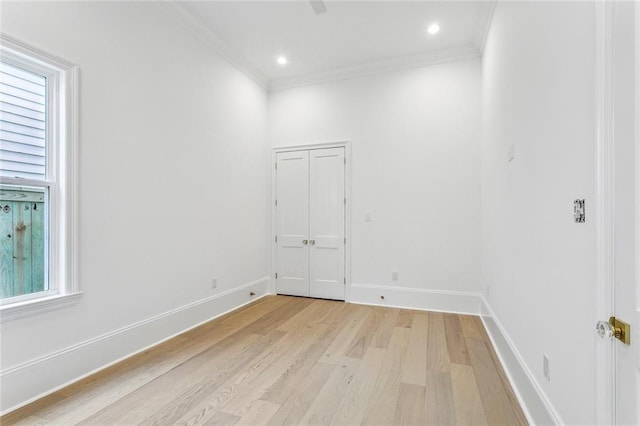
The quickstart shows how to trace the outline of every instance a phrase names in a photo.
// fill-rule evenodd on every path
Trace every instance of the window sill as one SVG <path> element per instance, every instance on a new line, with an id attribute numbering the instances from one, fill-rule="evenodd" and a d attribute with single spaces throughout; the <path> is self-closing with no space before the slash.
<path id="1" fill-rule="evenodd" d="M 14 320 L 38 314 L 55 310 L 69 306 L 75 303 L 80 299 L 82 292 L 77 292 L 68 294 L 51 296 L 17 303 L 0 307 L 0 323 L 8 322 Z"/>

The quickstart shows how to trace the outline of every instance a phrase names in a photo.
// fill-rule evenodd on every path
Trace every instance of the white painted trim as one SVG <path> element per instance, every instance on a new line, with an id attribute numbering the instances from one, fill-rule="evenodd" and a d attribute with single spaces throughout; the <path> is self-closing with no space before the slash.
<path id="1" fill-rule="evenodd" d="M 518 400 L 529 423 L 533 425 L 565 424 L 538 383 L 503 326 L 488 303 L 484 296 L 480 296 L 482 300 L 482 309 L 481 318 L 500 361 L 510 382 Z"/>
<path id="2" fill-rule="evenodd" d="M 611 339 L 602 339 L 595 337 L 595 325 L 597 321 L 608 319 L 614 312 L 614 164 L 613 137 L 613 2 L 606 0 L 598 0 L 595 5 L 596 11 L 595 65 L 596 135 L 596 191 L 594 204 L 596 235 L 596 306 L 593 321 L 595 360 L 595 383 L 594 420 L 599 425 L 615 424 L 615 368 L 614 347 Z"/>
<path id="3" fill-rule="evenodd" d="M 496 1 L 492 0 L 492 4 L 488 10 L 489 17 L 486 27 L 481 27 L 476 36 L 476 42 L 417 54 L 397 57 L 345 67 L 332 69 L 300 76 L 295 76 L 277 79 L 270 79 L 241 54 L 231 47 L 182 5 L 178 2 L 167 0 L 158 0 L 154 3 L 165 13 L 186 29 L 196 38 L 212 49 L 215 53 L 234 66 L 262 88 L 268 91 L 282 90 L 297 87 L 328 82 L 338 80 L 353 78 L 384 72 L 414 68 L 480 57 L 484 44 Z"/>
<path id="4" fill-rule="evenodd" d="M 270 159 L 271 163 L 270 165 L 271 177 L 271 191 L 269 201 L 270 207 L 269 211 L 271 216 L 271 227 L 269 231 L 269 237 L 271 242 L 270 246 L 270 280 L 269 291 L 273 294 L 277 294 L 277 284 L 275 275 L 277 271 L 277 244 L 275 240 L 277 233 L 277 212 L 275 204 L 275 200 L 277 193 L 276 162 L 277 164 L 276 150 L 272 150 Z"/>
<path id="5" fill-rule="evenodd" d="M 4 370 L 0 374 L 0 388 L 6 390 L 0 394 L 0 416 L 5 414 L 134 355 L 148 349 L 224 314 L 254 301 L 268 294 L 267 290 L 268 276 L 207 298 L 187 304 L 127 326 L 87 340 L 60 350 Z M 255 292 L 256 296 L 250 296 L 249 291 Z"/>
<path id="6" fill-rule="evenodd" d="M 274 153 L 279 152 L 291 152 L 295 151 L 316 149 L 345 147 L 347 149 L 350 145 L 350 141 L 331 141 L 327 142 L 324 142 L 296 145 L 278 146 L 273 148 Z"/>
<path id="7" fill-rule="evenodd" d="M 481 311 L 481 294 L 477 293 L 433 290 L 417 288 L 389 286 L 385 285 L 351 284 L 347 301 L 351 303 L 400 308 L 464 314 L 479 315 Z"/>
<path id="8" fill-rule="evenodd" d="M 25 43 L 10 36 L 5 33 L 0 33 L 0 43 L 5 46 L 18 53 L 29 60 L 29 62 L 39 61 L 44 67 L 44 71 L 49 70 L 53 67 L 63 70 L 67 70 L 74 67 L 74 64 L 66 60 Z"/>
<path id="9" fill-rule="evenodd" d="M 481 57 L 480 53 L 475 45 L 471 43 L 457 47 L 437 50 L 425 53 L 396 57 L 381 61 L 366 63 L 349 67 L 344 67 L 306 75 L 271 80 L 269 87 L 270 92 L 298 87 L 360 77 L 385 72 L 415 68 Z"/>
<path id="10" fill-rule="evenodd" d="M 81 297 L 83 292 L 64 294 L 61 295 L 57 294 L 53 296 L 36 298 L 19 303 L 14 303 L 4 306 L 0 310 L 0 324 L 29 316 L 63 308 L 75 304 Z"/>
<path id="11" fill-rule="evenodd" d="M 277 290 L 275 280 L 275 275 L 277 267 L 277 244 L 274 239 L 277 234 L 277 215 L 275 201 L 277 192 L 276 183 L 276 171 L 274 166 L 277 161 L 276 155 L 279 153 L 306 150 L 333 148 L 344 148 L 346 164 L 345 167 L 345 195 L 347 200 L 345 210 L 345 235 L 346 239 L 345 250 L 345 276 L 346 280 L 345 289 L 345 300 L 349 301 L 349 291 L 351 279 L 351 201 L 352 197 L 351 190 L 351 174 L 352 154 L 350 141 L 334 141 L 320 143 L 289 146 L 282 146 L 273 148 L 271 158 L 271 176 L 272 188 L 270 201 L 271 209 L 271 232 L 270 236 L 271 244 L 271 269 L 270 274 L 271 280 L 269 289 L 271 293 L 276 294 Z"/>
<path id="12" fill-rule="evenodd" d="M 640 341 L 640 4 L 635 3 L 635 101 L 634 105 L 635 121 L 635 151 L 636 155 L 635 164 L 635 281 L 635 290 L 636 304 L 635 302 L 636 315 L 635 324 L 636 330 L 634 338 L 636 342 Z M 640 345 L 636 343 L 636 366 L 637 370 L 636 375 L 640 375 Z M 640 386 L 636 387 L 637 397 L 640 397 Z M 637 418 L 640 419 L 640 405 L 637 410 Z M 636 383 L 640 383 L 639 379 Z"/>
<path id="13" fill-rule="evenodd" d="M 180 4 L 180 2 L 169 0 L 156 0 L 154 3 L 164 12 L 192 34 L 197 39 L 209 47 L 219 56 L 235 67 L 263 89 L 267 91 L 269 84 L 269 79 L 260 71 L 255 67 L 242 55 L 232 48 Z"/>
<path id="14" fill-rule="evenodd" d="M 491 4 L 487 9 L 486 25 L 479 27 L 474 42 L 453 47 L 359 64 L 354 66 L 342 67 L 304 75 L 275 79 L 271 79 L 257 68 L 245 57 L 225 42 L 179 2 L 168 0 L 157 0 L 153 2 L 166 14 L 187 30 L 196 38 L 212 49 L 215 53 L 234 66 L 262 88 L 268 91 L 281 90 L 298 87 L 386 72 L 427 66 L 449 62 L 480 57 L 484 46 L 497 0 L 491 0 Z"/>
<path id="15" fill-rule="evenodd" d="M 491 26 L 497 3 L 497 0 L 489 0 L 490 3 L 487 8 L 485 12 L 485 17 L 480 21 L 484 21 L 484 25 L 479 27 L 476 36 L 476 45 L 481 55 L 483 54 L 485 48 L 486 42 Z"/>
<path id="16" fill-rule="evenodd" d="M 66 205 L 67 222 L 66 237 L 67 245 L 66 250 L 69 256 L 67 260 L 67 293 L 81 293 L 81 286 L 79 270 L 80 264 L 80 242 L 79 235 L 80 231 L 79 208 L 79 170 L 80 148 L 80 71 L 78 66 L 73 66 L 68 70 L 66 83 L 72 90 L 67 90 L 66 107 L 66 142 L 67 148 L 65 161 L 66 165 L 65 194 L 66 198 L 64 201 Z"/>
<path id="17" fill-rule="evenodd" d="M 68 305 L 81 295 L 79 275 L 78 165 L 79 151 L 79 68 L 70 62 L 15 39 L 0 32 L 0 55 L 7 59 L 21 63 L 28 69 L 40 70 L 50 81 L 47 105 L 49 116 L 47 120 L 47 131 L 50 135 L 47 147 L 47 175 L 45 180 L 33 180 L 6 178 L 0 178 L 0 183 L 12 184 L 17 186 L 28 184 L 43 188 L 49 187 L 49 204 L 45 246 L 48 250 L 45 259 L 45 275 L 51 291 L 42 293 L 41 302 L 36 299 L 37 292 L 30 301 L 23 303 L 18 297 L 18 303 L 3 306 L 1 310 L 0 321 L 15 319 L 39 312 L 38 307 L 42 306 L 47 311 Z M 51 292 L 57 295 L 51 297 Z"/>

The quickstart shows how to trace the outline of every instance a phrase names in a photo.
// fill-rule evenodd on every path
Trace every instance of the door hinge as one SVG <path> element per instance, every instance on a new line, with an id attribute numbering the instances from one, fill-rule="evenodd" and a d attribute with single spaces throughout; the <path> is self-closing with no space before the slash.
<path id="1" fill-rule="evenodd" d="M 277 244 L 278 239 L 276 235 L 275 237 L 275 241 Z"/>
<path id="2" fill-rule="evenodd" d="M 277 206 L 277 199 L 275 199 L 275 206 Z"/>
<path id="3" fill-rule="evenodd" d="M 275 276 L 276 280 L 278 278 L 278 274 L 276 271 Z"/>
<path id="4" fill-rule="evenodd" d="M 346 206 L 347 201 L 346 196 L 344 199 L 344 203 Z"/>
<path id="5" fill-rule="evenodd" d="M 343 162 L 345 166 L 346 164 L 346 158 L 343 158 Z"/>
<path id="6" fill-rule="evenodd" d="M 273 164 L 275 165 L 275 170 L 277 170 L 277 163 Z"/>
<path id="7" fill-rule="evenodd" d="M 346 276 L 343 280 L 343 282 L 346 286 Z"/>
<path id="8" fill-rule="evenodd" d="M 344 244 L 346 244 L 346 236 L 344 239 Z"/>

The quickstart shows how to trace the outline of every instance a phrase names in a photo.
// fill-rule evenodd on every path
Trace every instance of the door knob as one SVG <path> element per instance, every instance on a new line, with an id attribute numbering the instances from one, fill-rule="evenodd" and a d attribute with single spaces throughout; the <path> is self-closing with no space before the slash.
<path id="1" fill-rule="evenodd" d="M 301 242 L 305 245 L 309 244 L 308 243 L 308 239 L 307 241 L 306 239 Z"/>
<path id="2" fill-rule="evenodd" d="M 606 321 L 598 321 L 596 327 L 596 329 L 598 333 L 601 338 L 609 338 L 613 337 L 614 333 L 614 330 L 610 323 Z"/>
<path id="3" fill-rule="evenodd" d="M 311 240 L 308 242 L 312 245 L 315 245 L 315 240 Z"/>
<path id="4" fill-rule="evenodd" d="M 598 334 L 603 338 L 610 338 L 614 337 L 627 345 L 630 344 L 630 325 L 614 317 L 610 317 L 609 321 L 598 321 L 596 327 Z"/>

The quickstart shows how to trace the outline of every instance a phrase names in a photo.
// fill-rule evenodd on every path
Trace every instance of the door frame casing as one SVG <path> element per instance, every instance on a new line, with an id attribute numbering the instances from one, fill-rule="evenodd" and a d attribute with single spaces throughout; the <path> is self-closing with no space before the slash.
<path id="1" fill-rule="evenodd" d="M 635 59 L 635 74 L 634 78 L 635 86 L 634 108 L 635 124 L 635 193 L 635 303 L 636 313 L 635 324 L 636 330 L 633 334 L 632 338 L 640 336 L 638 329 L 640 329 L 640 6 L 637 2 L 634 4 L 635 10 L 634 28 L 635 32 L 635 47 L 634 51 Z M 636 347 L 635 351 L 636 355 L 636 377 L 640 376 L 640 347 Z M 637 407 L 637 418 L 640 419 L 640 407 Z M 634 344 L 638 346 L 638 338 Z M 635 390 L 640 393 L 640 387 Z"/>
<path id="2" fill-rule="evenodd" d="M 275 165 L 277 161 L 277 153 L 318 149 L 337 148 L 344 148 L 345 160 L 345 195 L 346 199 L 344 224 L 346 241 L 345 246 L 345 276 L 346 280 L 345 287 L 345 302 L 350 302 L 351 266 L 351 155 L 351 144 L 349 140 L 309 144 L 293 145 L 274 147 L 272 150 L 270 170 L 271 170 L 271 195 L 270 200 L 271 210 L 271 228 L 269 237 L 271 241 L 270 272 L 270 278 L 268 292 L 275 295 L 277 291 L 275 275 L 277 266 L 277 243 L 274 241 L 277 234 L 277 212 L 275 202 L 277 193 Z"/>
<path id="3" fill-rule="evenodd" d="M 595 4 L 595 44 L 595 65 L 596 173 L 595 214 L 596 252 L 595 314 L 593 324 L 600 320 L 607 320 L 614 311 L 614 167 L 613 116 L 614 112 L 613 91 L 613 3 L 607 0 L 598 0 Z M 595 373 L 595 411 L 594 415 L 596 424 L 615 424 L 615 366 L 614 347 L 611 341 L 599 338 L 594 329 Z"/>

